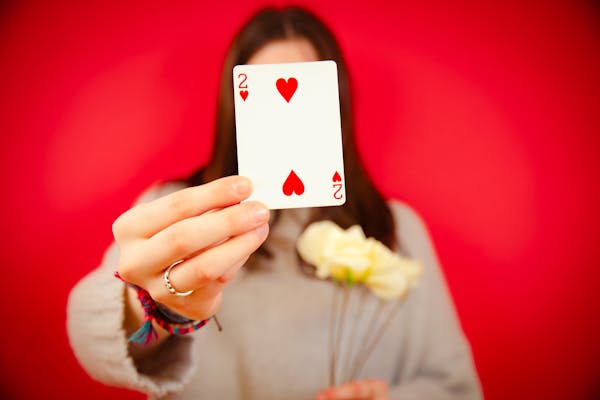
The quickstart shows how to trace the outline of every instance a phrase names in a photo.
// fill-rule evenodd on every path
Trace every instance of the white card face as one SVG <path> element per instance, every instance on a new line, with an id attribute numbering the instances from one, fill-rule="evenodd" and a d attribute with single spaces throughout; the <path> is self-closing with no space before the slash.
<path id="1" fill-rule="evenodd" d="M 346 200 L 337 73 L 337 64 L 333 61 L 320 61 L 298 63 L 251 65 L 236 65 L 233 70 L 238 167 L 238 173 L 251 179 L 255 190 L 249 200 L 261 201 L 272 209 L 342 205 Z"/>

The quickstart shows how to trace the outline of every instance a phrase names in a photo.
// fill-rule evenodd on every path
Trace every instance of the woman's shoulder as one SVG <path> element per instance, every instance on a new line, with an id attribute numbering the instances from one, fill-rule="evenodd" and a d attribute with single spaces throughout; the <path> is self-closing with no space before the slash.
<path id="1" fill-rule="evenodd" d="M 393 215 L 394 219 L 398 226 L 399 229 L 402 224 L 407 228 L 416 229 L 426 229 L 426 225 L 420 213 L 414 207 L 403 201 L 394 199 L 388 201 L 388 204 Z"/>
<path id="2" fill-rule="evenodd" d="M 412 206 L 405 202 L 394 199 L 387 202 L 393 215 L 396 228 L 396 234 L 402 248 L 408 251 L 412 256 L 417 255 L 414 253 L 430 252 L 433 246 L 431 242 L 430 235 L 426 224 L 420 213 Z"/>

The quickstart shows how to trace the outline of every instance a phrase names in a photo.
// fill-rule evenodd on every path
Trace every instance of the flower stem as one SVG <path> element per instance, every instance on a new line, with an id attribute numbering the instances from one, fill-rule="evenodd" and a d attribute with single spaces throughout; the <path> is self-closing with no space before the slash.
<path id="1" fill-rule="evenodd" d="M 371 317 L 368 323 L 365 328 L 366 329 L 365 334 L 362 341 L 363 345 L 358 352 L 353 363 L 351 371 L 350 380 L 354 379 L 357 374 L 356 372 L 358 368 L 360 360 L 364 359 L 364 354 L 366 350 L 367 344 L 371 341 L 374 334 L 377 323 L 378 318 L 381 314 L 385 304 L 381 299 L 376 299 L 378 300 L 371 315 Z"/>
<path id="2" fill-rule="evenodd" d="M 361 327 L 363 328 L 363 337 L 368 333 L 368 328 L 363 327 L 360 323 L 364 309 L 366 301 L 368 297 L 368 292 L 362 287 L 357 286 L 355 290 L 360 290 L 360 297 L 352 327 L 349 346 L 347 352 L 345 374 L 342 375 L 342 381 L 349 381 L 351 376 L 352 368 L 354 364 L 354 358 L 353 358 L 357 342 L 358 334 Z"/>
<path id="3" fill-rule="evenodd" d="M 346 316 L 348 308 L 348 301 L 350 286 L 345 285 L 341 283 L 343 291 L 343 295 L 341 307 L 341 314 L 339 320 L 339 324 L 336 330 L 335 357 L 333 387 L 337 384 L 336 377 L 337 379 L 337 371 L 335 370 L 335 366 L 340 359 L 341 347 L 341 342 L 342 344 Z"/>
<path id="4" fill-rule="evenodd" d="M 335 329 L 337 326 L 337 321 L 339 317 L 338 309 L 339 297 L 341 289 L 340 285 L 336 281 L 334 292 L 332 298 L 332 307 L 330 319 L 329 336 L 330 358 L 330 379 L 329 386 L 335 386 L 335 372 L 336 350 L 335 342 L 336 334 Z"/>
<path id="5" fill-rule="evenodd" d="M 398 312 L 403 303 L 403 298 L 399 298 L 401 299 L 396 300 L 396 304 L 393 304 L 389 313 L 384 319 L 382 324 L 378 328 L 374 338 L 371 342 L 366 345 L 366 350 L 363 354 L 362 358 L 357 366 L 358 368 L 355 374 L 354 373 L 351 377 L 352 380 L 359 376 L 373 350 L 383 335 L 386 329 L 390 324 L 393 319 L 394 315 Z"/>

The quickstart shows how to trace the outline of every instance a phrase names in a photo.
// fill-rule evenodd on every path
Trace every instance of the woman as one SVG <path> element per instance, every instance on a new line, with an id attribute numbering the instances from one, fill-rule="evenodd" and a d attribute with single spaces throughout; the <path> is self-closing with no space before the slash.
<path id="1" fill-rule="evenodd" d="M 396 202 L 386 203 L 368 178 L 360 162 L 354 143 L 347 72 L 338 47 L 330 31 L 311 14 L 298 7 L 279 10 L 267 9 L 257 14 L 237 35 L 225 61 L 220 90 L 215 145 L 210 163 L 184 182 L 173 182 L 147 192 L 135 206 L 119 217 L 112 226 L 116 242 L 108 249 L 101 266 L 82 280 L 71 292 L 68 309 L 69 338 L 77 358 L 91 376 L 110 385 L 127 387 L 148 393 L 151 397 L 225 399 L 304 399 L 309 398 L 330 399 L 476 399 L 481 395 L 469 348 L 460 328 L 423 223 L 409 207 Z M 241 202 L 252 193 L 251 181 L 237 174 L 231 72 L 234 65 L 324 60 L 335 60 L 338 68 L 346 177 L 353 177 L 347 186 L 347 201 L 344 206 L 315 209 L 293 209 L 270 213 L 260 202 Z M 313 278 L 299 262 L 294 248 L 297 237 L 311 221 L 330 219 L 345 228 L 359 223 L 367 235 L 422 261 L 426 268 L 418 288 L 413 291 L 373 353 L 363 372 L 366 378 L 328 388 L 327 353 L 328 323 L 333 284 Z M 162 307 L 170 320 L 204 320 L 218 313 L 225 328 L 221 333 L 211 324 L 190 335 L 173 335 L 157 325 L 158 341 L 144 348 L 129 344 L 126 339 L 144 323 L 144 314 L 135 289 L 112 276 L 116 269 L 123 280 L 144 289 Z"/>

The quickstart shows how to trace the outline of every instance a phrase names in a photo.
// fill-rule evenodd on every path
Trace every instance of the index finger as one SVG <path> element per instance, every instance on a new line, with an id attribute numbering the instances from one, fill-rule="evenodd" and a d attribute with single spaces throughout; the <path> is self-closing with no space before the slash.
<path id="1" fill-rule="evenodd" d="M 136 205 L 121 215 L 113 224 L 113 232 L 116 239 L 125 240 L 132 238 L 148 238 L 178 221 L 202 214 L 206 212 L 236 204 L 247 198 L 252 191 L 252 185 L 248 178 L 241 176 L 229 176 L 198 186 L 186 188 L 175 192 L 147 203 Z"/>

